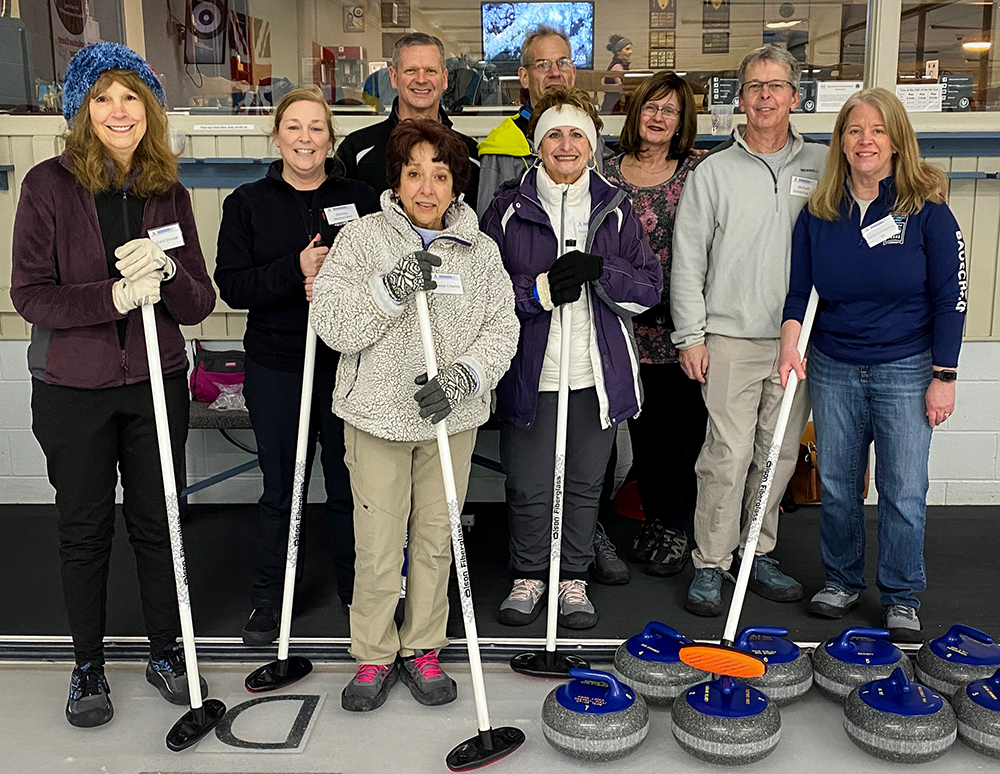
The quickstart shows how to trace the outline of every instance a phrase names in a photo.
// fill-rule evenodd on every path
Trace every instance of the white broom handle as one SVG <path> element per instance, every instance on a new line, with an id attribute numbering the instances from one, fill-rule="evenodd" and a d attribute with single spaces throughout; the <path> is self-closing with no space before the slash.
<path id="1" fill-rule="evenodd" d="M 202 699 L 191 612 L 186 567 L 174 470 L 162 370 L 153 305 L 147 304 L 141 307 L 144 333 L 162 475 L 180 621 L 185 658 L 191 710 L 196 710 L 202 706 Z"/>
<path id="2" fill-rule="evenodd" d="M 771 445 L 762 475 L 754 508 L 749 522 L 747 538 L 724 633 L 724 640 L 731 644 L 735 639 L 764 514 L 767 508 L 770 492 L 798 383 L 797 373 L 793 370 L 788 375 L 787 385 L 783 394 Z M 815 286 L 811 291 L 797 344 L 799 357 L 804 359 L 819 299 Z"/>
<path id="3" fill-rule="evenodd" d="M 305 476 L 312 403 L 317 336 L 311 325 L 307 323 L 304 363 L 298 427 L 291 507 L 281 614 L 278 653 L 278 661 L 286 661 L 288 657 L 298 551 L 302 515 L 304 508 Z"/>
<path id="4" fill-rule="evenodd" d="M 465 545 L 462 528 L 446 420 L 442 420 L 435 425 L 437 442 L 443 481 L 448 508 L 455 564 L 463 615 L 474 695 L 480 732 L 491 729 L 484 681 Z M 422 345 L 429 381 L 437 376 L 438 370 L 426 294 L 424 290 L 417 290 L 415 296 Z"/>
<path id="5" fill-rule="evenodd" d="M 552 653 L 556 648 L 559 579 L 561 560 L 561 541 L 565 488 L 565 463 L 568 416 L 569 381 L 572 310 L 569 304 L 560 305 L 560 337 L 559 379 L 555 449 L 549 580 L 545 651 Z"/>

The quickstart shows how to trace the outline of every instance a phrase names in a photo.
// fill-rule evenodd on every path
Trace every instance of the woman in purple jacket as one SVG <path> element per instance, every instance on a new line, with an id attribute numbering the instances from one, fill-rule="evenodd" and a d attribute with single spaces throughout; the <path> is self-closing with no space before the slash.
<path id="1" fill-rule="evenodd" d="M 514 285 L 516 310 L 522 325 L 518 348 L 509 371 L 498 384 L 496 413 L 501 422 L 500 455 L 505 470 L 514 585 L 499 609 L 499 621 L 511 625 L 529 624 L 539 614 L 548 576 L 560 345 L 560 317 L 551 311 L 564 304 L 572 304 L 567 445 L 565 502 L 559 596 L 559 623 L 580 630 L 596 625 L 598 617 L 586 589 L 602 482 L 618 423 L 639 413 L 641 398 L 637 350 L 630 318 L 659 303 L 663 273 L 624 191 L 612 185 L 590 168 L 601 122 L 585 91 L 555 86 L 538 103 L 529 126 L 540 161 L 519 180 L 503 185 L 483 218 L 481 229 L 496 241 Z"/>
<path id="2" fill-rule="evenodd" d="M 135 555 L 150 653 L 145 676 L 170 703 L 189 703 L 184 656 L 176 642 L 180 628 L 140 307 L 151 302 L 155 310 L 175 467 L 182 472 L 188 419 L 187 362 L 180 326 L 198 324 L 214 309 L 215 297 L 199 245 L 189 194 L 177 180 L 177 159 L 168 146 L 164 91 L 144 59 L 120 44 L 102 43 L 84 47 L 68 65 L 64 87 L 64 115 L 69 124 L 64 154 L 36 165 L 23 179 L 13 234 L 11 298 L 16 309 L 33 327 L 27 356 L 32 379 L 32 429 L 45 455 L 58 513 L 62 582 L 76 660 L 65 714 L 72 726 L 89 727 L 106 724 L 113 716 L 103 656 L 108 567 L 115 522 L 115 495 L 120 469 L 123 494 L 122 512 Z"/>

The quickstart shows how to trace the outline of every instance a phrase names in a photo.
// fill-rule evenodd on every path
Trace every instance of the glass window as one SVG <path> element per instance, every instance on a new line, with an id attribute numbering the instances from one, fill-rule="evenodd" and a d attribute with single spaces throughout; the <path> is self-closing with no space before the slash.
<path id="1" fill-rule="evenodd" d="M 1000 110 L 1000 61 L 995 44 L 1000 16 L 996 11 L 992 0 L 958 0 L 952 3 L 928 2 L 902 5 L 897 91 L 910 111 L 951 112 Z"/>

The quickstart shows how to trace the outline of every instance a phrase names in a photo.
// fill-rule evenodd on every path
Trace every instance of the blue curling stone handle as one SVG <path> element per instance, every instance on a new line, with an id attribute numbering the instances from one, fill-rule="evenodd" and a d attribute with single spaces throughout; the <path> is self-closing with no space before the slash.
<path id="1" fill-rule="evenodd" d="M 832 657 L 846 663 L 868 666 L 886 666 L 894 663 L 902 657 L 902 652 L 888 640 L 890 633 L 885 629 L 862 627 L 853 627 L 847 629 L 838 636 L 827 641 L 824 646 Z"/>
<path id="2" fill-rule="evenodd" d="M 646 661 L 660 663 L 676 663 L 680 662 L 679 653 L 681 647 L 692 644 L 693 640 L 683 635 L 672 628 L 658 621 L 650 621 L 642 632 L 626 641 L 626 649 L 633 657 Z"/>
<path id="3" fill-rule="evenodd" d="M 767 707 L 768 699 L 762 692 L 751 686 L 739 682 L 728 676 L 723 676 L 714 680 L 696 685 L 686 692 L 686 700 L 693 709 L 707 716 L 730 718 L 746 718 L 761 714 Z"/>
<path id="4" fill-rule="evenodd" d="M 931 715 L 941 710 L 944 701 L 940 694 L 926 686 L 909 681 L 902 668 L 897 667 L 889 677 L 869 682 L 859 688 L 859 696 L 866 704 L 879 712 L 911 717 Z"/>
<path id="5" fill-rule="evenodd" d="M 1000 713 L 1000 668 L 991 677 L 971 682 L 966 688 L 966 693 L 971 700 L 980 706 L 988 710 Z"/>
<path id="6" fill-rule="evenodd" d="M 930 650 L 937 656 L 949 662 L 972 666 L 1000 666 L 1000 647 L 993 643 L 992 637 L 984 632 L 962 624 L 955 624 L 946 634 L 929 642 Z"/>
<path id="7" fill-rule="evenodd" d="M 788 634 L 788 630 L 781 627 L 759 626 L 751 626 L 743 629 L 738 636 L 734 644 L 736 648 L 752 653 L 760 658 L 768 665 L 786 664 L 794 661 L 800 655 L 800 649 L 794 642 L 784 639 Z"/>
<path id="8" fill-rule="evenodd" d="M 630 687 L 621 683 L 611 674 L 599 670 L 570 669 L 569 674 L 572 680 L 556 689 L 556 700 L 565 708 L 574 712 L 590 714 L 606 714 L 626 710 L 635 703 L 635 693 Z"/>

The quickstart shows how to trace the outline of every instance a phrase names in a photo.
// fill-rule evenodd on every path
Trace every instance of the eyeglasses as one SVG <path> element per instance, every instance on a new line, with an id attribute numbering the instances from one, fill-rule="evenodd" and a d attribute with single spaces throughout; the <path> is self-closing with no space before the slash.
<path id="1" fill-rule="evenodd" d="M 762 93 L 765 86 L 772 95 L 778 96 L 782 96 L 795 90 L 793 84 L 786 80 L 772 80 L 767 82 L 753 81 L 744 83 L 742 87 L 743 94 L 746 96 L 756 96 Z"/>
<path id="2" fill-rule="evenodd" d="M 654 118 L 658 113 L 662 113 L 665 119 L 669 119 L 678 118 L 682 112 L 671 106 L 665 106 L 661 107 L 648 103 L 642 107 L 640 112 L 645 116 L 649 118 Z"/>
<path id="3" fill-rule="evenodd" d="M 546 72 L 551 69 L 553 62 L 546 59 L 535 60 L 532 66 L 538 72 Z M 568 58 L 564 57 L 554 62 L 560 71 L 566 71 L 572 69 L 574 65 L 573 61 Z"/>

